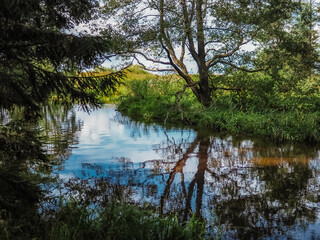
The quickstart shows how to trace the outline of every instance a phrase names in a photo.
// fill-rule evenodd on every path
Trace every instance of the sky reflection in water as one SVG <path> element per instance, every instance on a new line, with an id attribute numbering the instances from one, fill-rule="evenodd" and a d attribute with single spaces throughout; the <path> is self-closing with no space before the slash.
<path id="1" fill-rule="evenodd" d="M 213 134 L 180 129 L 165 129 L 157 125 L 146 125 L 132 121 L 116 112 L 113 106 L 107 106 L 89 114 L 77 111 L 76 117 L 84 123 L 78 135 L 78 144 L 73 146 L 72 154 L 64 164 L 55 170 L 63 180 L 75 177 L 83 179 L 102 177 L 114 184 L 131 186 L 133 190 L 132 199 L 138 202 L 149 202 L 159 207 L 161 212 L 177 212 L 181 219 L 187 220 L 193 212 L 206 218 L 215 231 L 220 230 L 226 239 L 240 238 L 245 239 L 267 238 L 320 239 L 320 162 L 318 149 L 306 146 L 285 145 L 271 146 L 262 141 L 240 140 L 231 137 L 221 138 Z"/>

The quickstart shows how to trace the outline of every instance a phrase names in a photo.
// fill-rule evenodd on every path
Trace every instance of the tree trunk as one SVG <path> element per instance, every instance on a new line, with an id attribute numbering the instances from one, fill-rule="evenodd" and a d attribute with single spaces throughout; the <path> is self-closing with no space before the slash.
<path id="1" fill-rule="evenodd" d="M 199 73 L 199 82 L 200 80 L 199 87 L 200 97 L 199 101 L 206 107 L 209 107 L 211 103 L 211 95 L 210 97 L 211 92 L 209 87 L 208 78 L 208 67 L 207 69 L 205 58 L 206 58 L 205 45 L 204 26 L 203 11 L 202 6 L 203 8 L 203 0 L 197 0 L 196 5 L 196 11 L 197 31 L 198 53 L 198 57 L 197 61 Z"/>
<path id="2" fill-rule="evenodd" d="M 205 38 L 204 33 L 203 5 L 203 0 L 196 0 L 195 5 L 196 3 L 196 33 L 197 49 L 195 46 L 194 38 L 191 27 L 191 19 L 189 18 L 190 14 L 188 12 L 187 4 L 185 0 L 181 0 L 180 2 L 182 9 L 182 15 L 183 15 L 185 39 L 188 42 L 189 50 L 193 58 L 196 62 L 198 67 L 199 77 L 199 84 L 195 83 L 190 74 L 189 74 L 185 65 L 183 62 L 183 57 L 179 59 L 176 55 L 174 47 L 168 36 L 165 29 L 164 8 L 164 0 L 161 0 L 160 3 L 159 13 L 160 19 L 160 38 L 161 44 L 164 49 L 167 53 L 168 58 L 170 63 L 178 74 L 186 81 L 188 87 L 190 87 L 193 93 L 201 104 L 206 107 L 210 106 L 212 101 L 211 96 L 211 90 L 209 87 L 209 73 L 208 75 L 209 70 L 206 64 Z"/>
<path id="3" fill-rule="evenodd" d="M 212 101 L 211 94 L 211 90 L 209 86 L 209 81 L 208 70 L 206 69 L 200 69 L 199 74 L 199 82 L 200 80 L 199 87 L 199 91 L 200 99 L 198 99 L 202 104 L 203 106 L 208 107 L 211 105 Z"/>

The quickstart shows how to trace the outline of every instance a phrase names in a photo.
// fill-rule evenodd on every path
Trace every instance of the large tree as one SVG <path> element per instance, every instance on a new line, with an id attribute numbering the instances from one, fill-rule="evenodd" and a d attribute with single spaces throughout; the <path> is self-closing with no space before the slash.
<path id="1" fill-rule="evenodd" d="M 91 74 L 80 75 L 80 73 L 102 63 L 105 59 L 104 54 L 113 50 L 113 40 L 109 38 L 103 38 L 78 33 L 74 28 L 81 23 L 88 23 L 95 14 L 99 2 L 95 0 L 84 0 L 80 1 L 68 0 L 23 0 L 0 0 L 0 109 L 11 109 L 16 106 L 24 107 L 29 116 L 33 116 L 39 112 L 40 106 L 50 95 L 54 94 L 63 99 L 67 98 L 73 102 L 78 103 L 85 108 L 97 106 L 96 92 L 103 92 L 117 83 L 121 73 L 117 73 L 96 77 Z"/>
<path id="2" fill-rule="evenodd" d="M 210 74 L 220 72 L 229 67 L 249 72 L 261 70 L 257 63 L 258 59 L 253 52 L 245 51 L 246 46 L 251 45 L 251 49 L 272 49 L 276 43 L 280 45 L 283 41 L 278 38 L 289 33 L 296 16 L 300 14 L 302 1 L 288 0 L 281 1 L 267 0 L 258 1 L 254 0 L 161 0 L 157 1 L 149 0 L 132 0 L 128 1 L 112 0 L 105 0 L 105 15 L 114 20 L 118 35 L 123 35 L 124 40 L 131 41 L 131 53 L 143 65 L 142 58 L 157 65 L 157 70 L 168 71 L 174 71 L 182 77 L 200 102 L 205 106 L 210 106 L 212 93 L 218 87 L 210 84 Z M 197 69 L 195 72 L 191 71 L 189 61 L 193 62 Z M 195 81 L 191 73 L 197 73 L 200 77 Z M 264 70 L 266 65 L 260 64 Z"/>

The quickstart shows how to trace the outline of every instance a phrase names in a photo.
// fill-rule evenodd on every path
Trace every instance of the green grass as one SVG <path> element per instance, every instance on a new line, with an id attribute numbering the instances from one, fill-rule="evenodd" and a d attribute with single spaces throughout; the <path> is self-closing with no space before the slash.
<path id="1" fill-rule="evenodd" d="M 175 95 L 182 87 L 184 83 L 180 80 L 171 76 L 156 77 L 152 79 L 149 75 L 148 78 L 130 79 L 121 91 L 115 101 L 118 105 L 118 110 L 123 113 L 137 119 L 148 122 L 169 123 L 179 125 L 187 125 L 200 130 L 204 128 L 240 136 L 264 137 L 274 141 L 320 142 L 320 112 L 318 108 L 320 96 L 316 94 L 302 94 L 298 91 L 284 94 L 276 91 L 264 95 L 260 94 L 260 89 L 255 92 L 249 92 L 238 94 L 233 92 L 225 91 L 215 92 L 213 98 L 214 102 L 210 108 L 205 108 L 199 104 L 189 89 L 177 98 Z"/>
<path id="2" fill-rule="evenodd" d="M 134 205 L 124 204 L 111 204 L 103 208 L 93 209 L 73 201 L 69 201 L 63 206 L 55 210 L 55 213 L 51 212 L 50 215 L 44 216 L 37 214 L 31 215 L 27 218 L 19 219 L 19 224 L 15 223 L 13 219 L 0 219 L 0 239 L 7 240 L 18 239 L 74 240 L 83 240 L 92 239 L 99 240 L 105 239 L 126 240 L 135 239 L 133 240 L 156 239 L 160 240 L 169 239 L 189 239 L 187 240 L 205 239 L 206 235 L 205 222 L 197 219 L 194 215 L 189 221 L 182 223 L 180 222 L 177 216 L 160 216 L 154 210 L 140 208 Z"/>
<path id="3" fill-rule="evenodd" d="M 181 111 L 175 107 L 172 111 L 167 111 L 173 107 L 168 100 L 159 98 L 148 98 L 138 102 L 129 99 L 120 103 L 118 109 L 125 114 L 147 122 L 155 121 L 161 123 L 171 123 L 188 125 L 196 129 L 200 130 L 204 128 L 231 134 L 245 136 L 264 137 L 276 141 L 318 142 L 320 142 L 320 112 L 307 113 L 303 113 L 296 111 L 291 111 L 277 112 L 273 111 L 257 112 L 251 111 L 245 112 L 240 110 L 230 109 L 222 109 L 213 107 L 204 111 L 200 105 L 198 110 L 194 110 L 192 106 L 185 108 Z"/>
<path id="4" fill-rule="evenodd" d="M 75 239 L 79 240 L 92 239 L 115 239 L 119 240 L 134 239 L 184 239 L 204 239 L 205 235 L 205 226 L 204 222 L 198 220 L 194 217 L 184 224 L 180 224 L 177 216 L 161 216 L 150 210 L 142 209 L 132 205 L 124 204 L 120 205 L 116 204 L 112 204 L 108 207 L 97 210 L 91 210 L 87 207 L 83 206 L 79 206 L 76 202 L 69 202 L 58 211 L 54 218 L 50 219 L 47 224 L 47 239 Z"/>

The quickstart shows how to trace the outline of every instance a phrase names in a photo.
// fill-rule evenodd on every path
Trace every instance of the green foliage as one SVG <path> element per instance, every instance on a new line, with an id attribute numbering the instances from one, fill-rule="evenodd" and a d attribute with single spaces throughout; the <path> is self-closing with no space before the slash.
<path id="1" fill-rule="evenodd" d="M 291 78 L 289 82 L 295 82 L 306 78 L 306 76 L 310 76 L 317 68 L 317 64 L 319 56 L 319 49 L 318 36 L 316 32 L 315 27 L 317 20 L 317 4 L 312 1 L 301 2 L 301 6 L 297 8 L 294 15 L 285 21 L 279 20 L 271 24 L 267 31 L 272 40 L 269 42 L 269 46 L 263 49 L 259 57 L 259 64 L 264 66 L 267 70 L 266 72 L 272 76 L 275 81 L 288 81 L 288 79 L 284 79 L 282 71 L 285 71 L 287 75 Z"/>
<path id="2" fill-rule="evenodd" d="M 57 211 L 57 215 L 49 221 L 48 231 L 48 239 L 91 239 L 89 238 L 99 239 L 149 239 L 204 239 L 205 233 L 205 224 L 193 217 L 183 225 L 180 224 L 178 218 L 174 216 L 164 216 L 162 217 L 150 210 L 140 209 L 132 205 L 124 205 L 113 204 L 100 210 L 91 210 L 87 207 L 83 206 L 79 206 L 76 202 L 71 201 Z"/>
<path id="3" fill-rule="evenodd" d="M 167 98 L 163 96 L 155 94 L 155 90 L 156 91 L 160 89 L 154 88 L 153 90 L 149 87 L 152 81 L 148 80 L 137 81 L 133 80 L 128 85 L 130 92 L 127 97 L 123 97 L 119 106 L 119 110 L 124 109 L 128 106 L 130 101 L 130 108 L 127 109 L 127 112 L 131 115 L 138 118 L 140 114 L 143 114 L 143 118 L 147 121 L 154 120 L 159 118 L 161 119 L 165 114 L 167 109 L 171 106 L 172 102 L 172 98 Z"/>
<path id="4" fill-rule="evenodd" d="M 72 0 L 61 0 L 57 1 L 43 0 L 10 1 L 6 0 L 0 0 L 0 18 L 0 64 L 0 107 L 4 109 L 12 109 L 16 106 L 24 107 L 26 116 L 31 117 L 38 115 L 42 104 L 53 94 L 64 100 L 69 100 L 74 103 L 78 103 L 85 108 L 98 106 L 97 93 L 104 93 L 115 86 L 123 75 L 122 73 L 114 73 L 97 77 L 92 74 L 82 75 L 76 74 L 101 63 L 103 54 L 113 50 L 113 40 L 81 34 L 70 34 L 74 31 L 75 24 L 87 22 L 91 19 L 93 11 L 98 5 L 97 1 L 86 0 L 76 3 Z"/>
<path id="5" fill-rule="evenodd" d="M 123 96 L 127 96 L 128 94 L 132 94 L 129 89 L 132 84 L 135 84 L 131 82 L 137 80 L 145 80 L 145 81 L 149 80 L 154 79 L 154 75 L 145 71 L 140 67 L 137 65 L 133 65 L 126 69 L 125 75 L 122 84 L 115 89 L 115 91 L 111 92 L 110 91 L 107 95 L 103 96 L 100 95 L 100 99 L 105 103 L 117 103 Z M 98 74 L 101 73 L 101 70 L 104 71 L 104 69 L 102 69 L 97 71 Z M 108 70 L 108 72 L 112 71 L 113 70 Z"/>
<path id="6" fill-rule="evenodd" d="M 194 102 L 198 107 L 202 108 L 200 104 L 198 106 L 195 102 L 197 101 L 189 89 L 184 94 L 189 96 L 188 98 L 184 97 L 180 99 L 182 95 L 176 92 L 183 87 L 183 81 L 175 75 L 161 76 L 154 75 L 149 78 L 140 80 L 135 78 L 128 80 L 126 86 L 125 95 L 120 95 L 117 102 L 119 102 L 118 109 L 121 111 L 127 112 L 130 116 L 142 118 L 146 121 L 154 121 L 154 120 L 162 122 L 168 117 L 178 119 L 185 119 L 183 112 L 179 112 L 179 108 L 183 110 L 184 106 L 190 105 L 190 101 Z"/>
<path id="7" fill-rule="evenodd" d="M 275 81 L 269 74 L 263 73 L 259 73 L 231 72 L 229 76 L 213 76 L 211 79 L 212 83 L 217 89 L 214 93 L 215 103 L 214 101 L 214 106 L 229 108 L 233 108 L 245 111 L 251 111 L 262 112 L 270 110 L 275 111 L 294 111 L 298 110 L 312 112 L 317 111 L 319 104 L 319 87 L 320 79 L 318 75 L 316 75 L 296 81 L 291 81 L 295 74 L 289 71 L 285 72 L 283 69 L 282 73 L 283 81 Z M 230 91 L 226 91 L 225 89 L 231 89 Z"/>
<path id="8" fill-rule="evenodd" d="M 270 75 L 263 73 L 232 72 L 228 77 L 219 75 L 211 76 L 211 84 L 217 88 L 214 94 L 214 102 L 210 108 L 206 109 L 198 102 L 189 89 L 182 93 L 180 90 L 184 84 L 173 77 L 168 83 L 170 76 L 155 76 L 151 79 L 137 80 L 131 78 L 126 87 L 126 94 L 118 98 L 119 103 L 118 109 L 122 112 L 145 121 L 156 121 L 162 123 L 187 124 L 198 129 L 209 128 L 213 130 L 237 135 L 258 136 L 278 141 L 295 141 L 320 142 L 320 134 L 319 128 L 320 120 L 320 115 L 318 111 L 320 104 L 319 77 L 316 75 L 303 81 L 299 81 L 288 89 L 284 90 L 282 85 L 274 81 Z M 233 89 L 232 91 L 224 89 Z"/>
<path id="9" fill-rule="evenodd" d="M 40 176 L 39 169 L 44 168 L 48 159 L 44 154 L 41 143 L 38 138 L 36 132 L 30 130 L 22 124 L 18 122 L 12 122 L 7 126 L 0 127 L 0 182 L 1 186 L 0 191 L 0 239 L 26 239 L 30 239 L 32 235 L 36 232 L 40 222 L 37 205 L 44 194 L 40 187 L 40 182 L 45 182 L 45 178 Z"/>
<path id="10" fill-rule="evenodd" d="M 265 137 L 277 141 L 291 141 L 320 142 L 320 133 L 317 129 L 319 128 L 319 113 L 280 112 L 267 112 L 263 113 L 228 110 L 223 109 L 219 110 L 214 110 L 206 113 L 205 115 L 201 116 L 200 124 L 206 127 L 210 127 L 214 129 L 236 135 L 244 135 L 258 137 Z"/>

